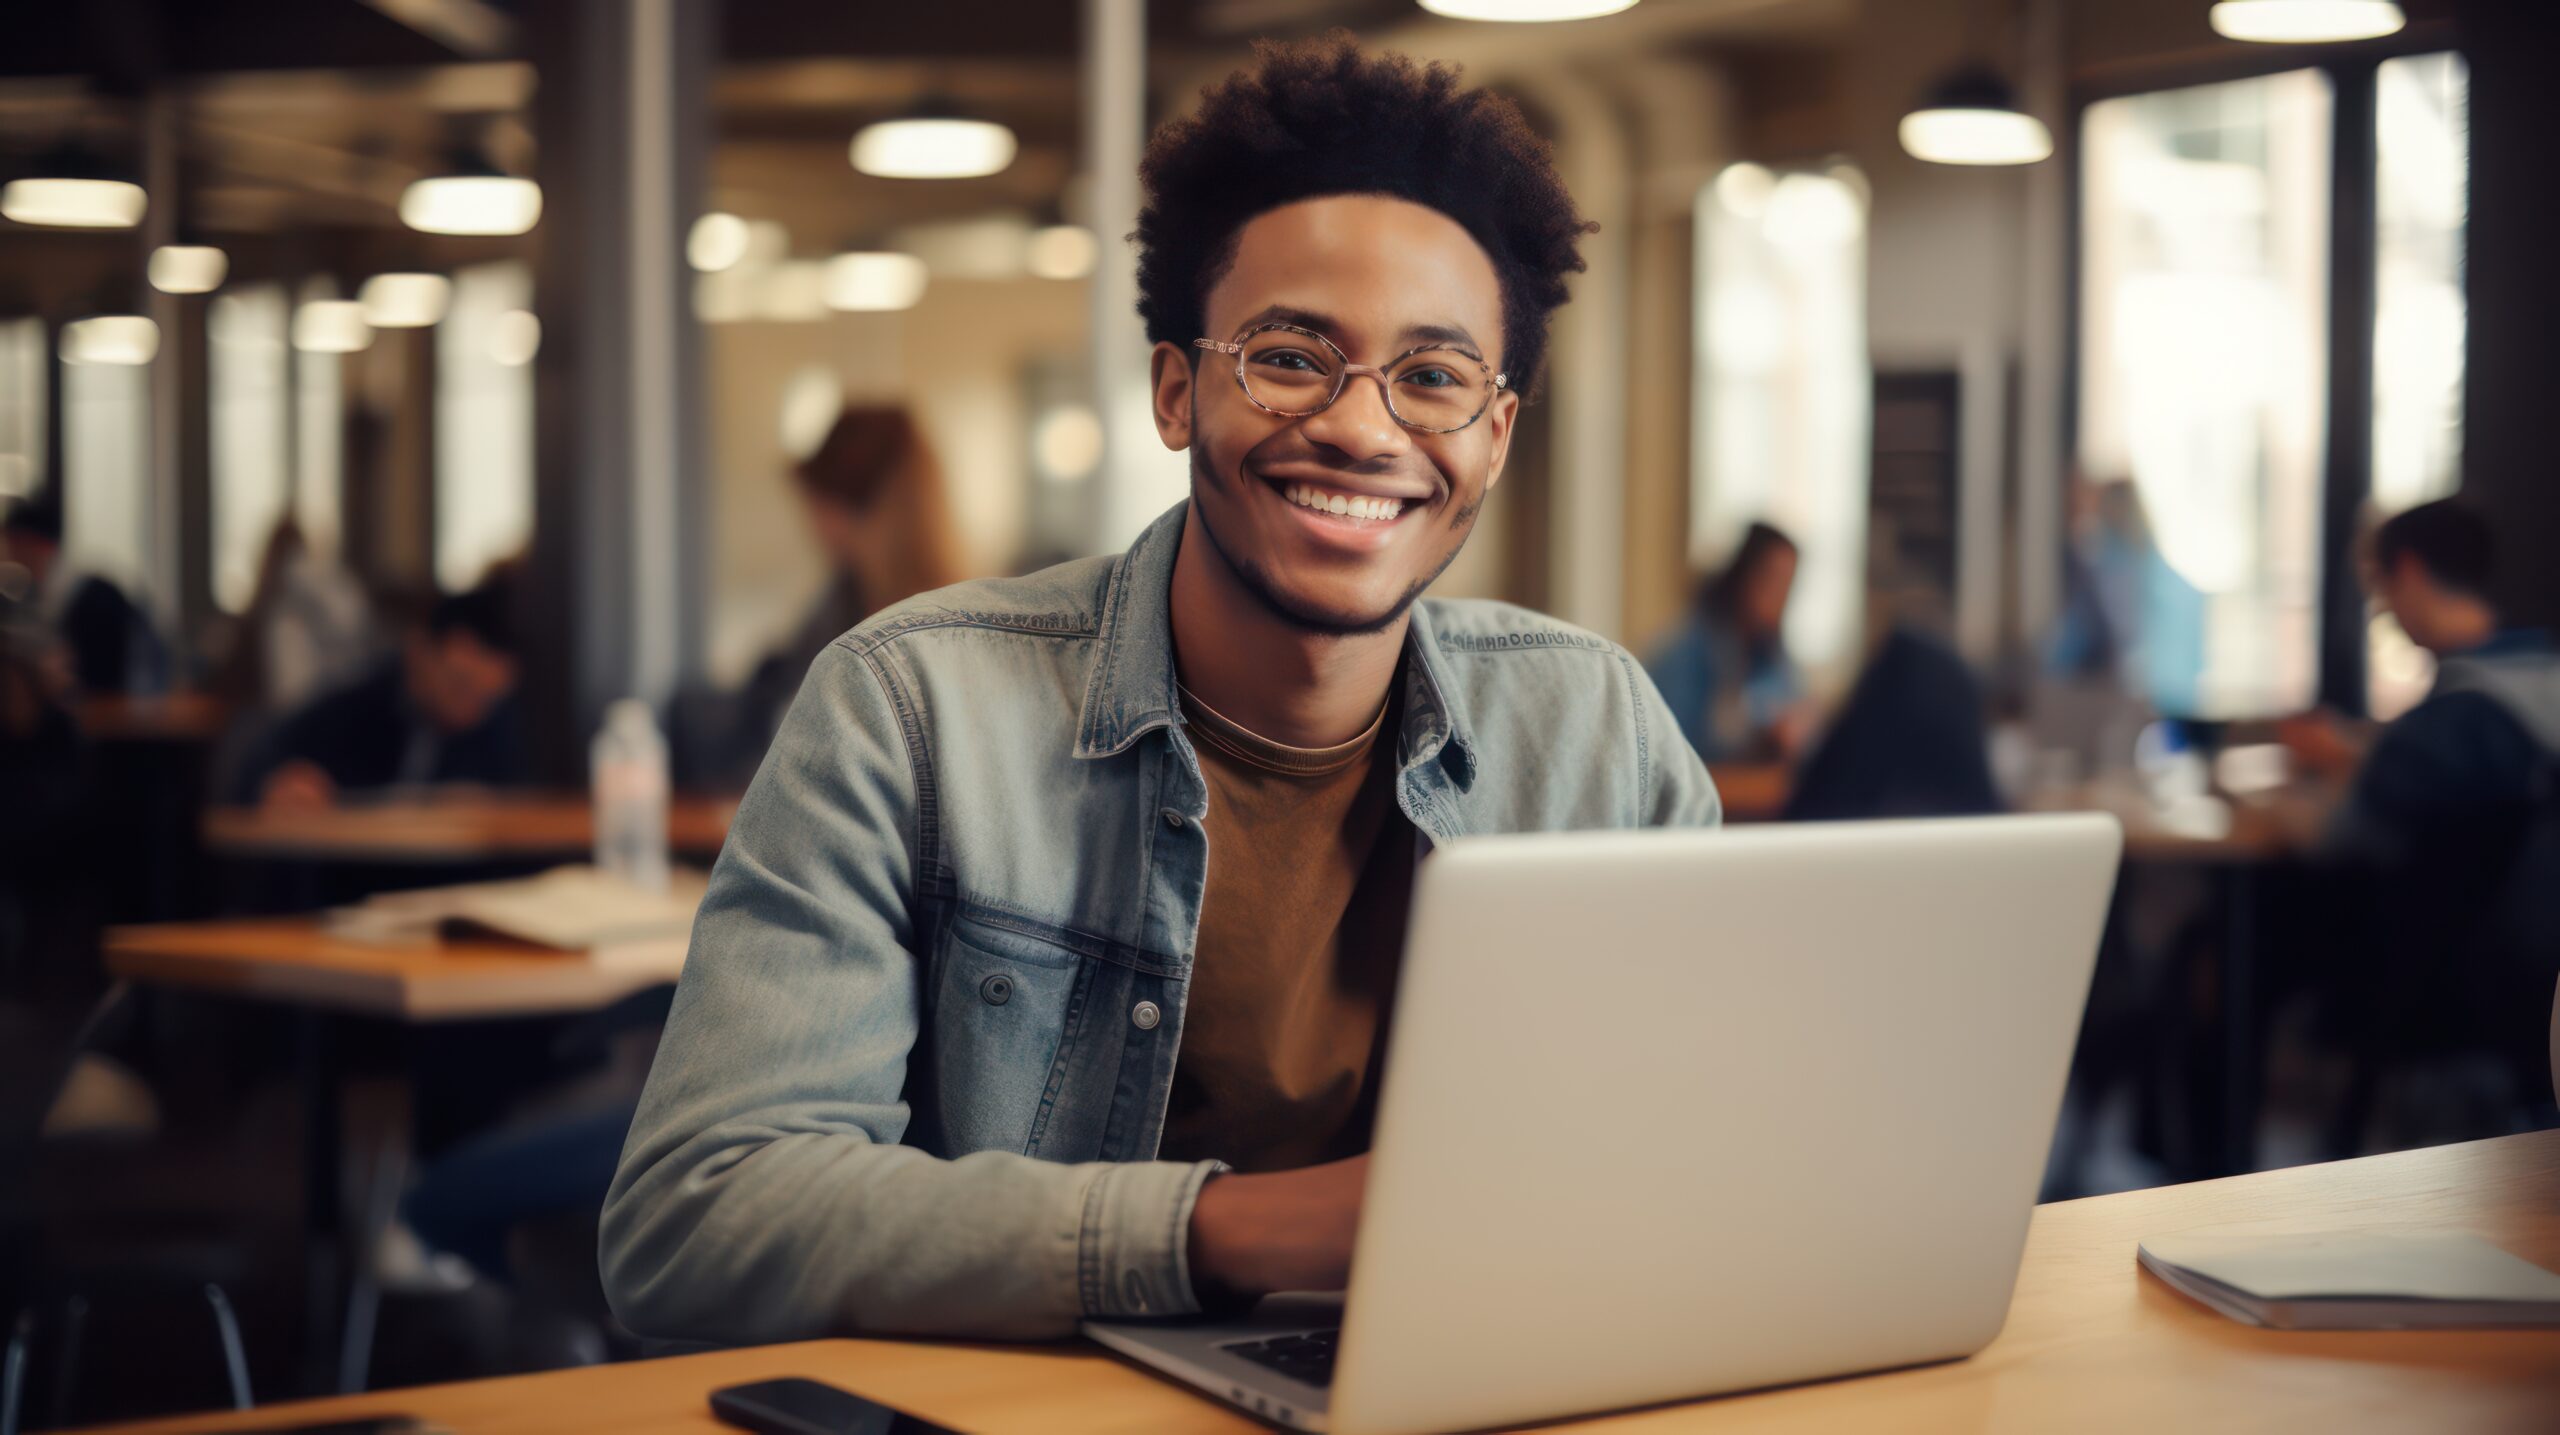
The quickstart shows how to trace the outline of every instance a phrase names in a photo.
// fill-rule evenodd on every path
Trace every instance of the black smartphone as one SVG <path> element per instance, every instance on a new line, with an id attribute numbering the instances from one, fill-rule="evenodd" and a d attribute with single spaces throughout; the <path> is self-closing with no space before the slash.
<path id="1" fill-rule="evenodd" d="M 732 1386 L 714 1391 L 709 1399 L 714 1415 L 725 1424 L 767 1435 L 960 1435 L 954 1431 L 833 1386 L 805 1378 L 788 1378 Z"/>

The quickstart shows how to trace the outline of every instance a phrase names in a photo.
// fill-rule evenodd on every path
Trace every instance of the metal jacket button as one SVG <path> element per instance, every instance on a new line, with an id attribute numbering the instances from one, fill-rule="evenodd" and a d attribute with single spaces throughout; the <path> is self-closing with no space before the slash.
<path id="1" fill-rule="evenodd" d="M 1151 1001 L 1141 1001 L 1132 1010 L 1132 1021 L 1139 1030 L 1153 1030 L 1160 1024 L 1162 1014 L 1159 1006 Z"/>
<path id="2" fill-rule="evenodd" d="M 1186 820 L 1182 813 L 1169 807 L 1161 810 L 1161 816 L 1168 827 L 1177 830 L 1184 828 Z"/>
<path id="3" fill-rule="evenodd" d="M 981 985 L 982 998 L 990 1005 L 1002 1006 L 1009 1001 L 1014 986 L 1013 979 L 1005 974 L 990 975 Z"/>

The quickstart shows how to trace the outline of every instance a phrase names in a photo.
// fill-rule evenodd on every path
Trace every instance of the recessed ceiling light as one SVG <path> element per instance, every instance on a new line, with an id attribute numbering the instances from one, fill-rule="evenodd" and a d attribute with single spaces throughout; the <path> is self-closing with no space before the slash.
<path id="1" fill-rule="evenodd" d="M 0 188 L 0 216 L 20 224 L 67 228 L 131 228 L 139 222 L 147 208 L 147 195 L 140 185 L 117 179 L 72 177 L 34 177 L 10 181 Z"/>
<path id="2" fill-rule="evenodd" d="M 1905 151 L 1926 162 L 1961 165 L 2018 165 L 2038 162 L 2052 155 L 2052 137 L 2042 121 L 2022 111 L 2005 79 L 1985 68 L 1957 72 L 1936 86 L 1918 107 L 1903 117 L 1897 131 Z"/>
<path id="3" fill-rule="evenodd" d="M 849 156 L 854 167 L 865 174 L 889 178 L 973 178 L 997 173 L 1010 165 L 1017 152 L 1017 138 L 1008 127 L 989 121 L 949 116 L 916 116 L 874 123 L 856 133 Z"/>
<path id="4" fill-rule="evenodd" d="M 837 254 L 827 262 L 825 273 L 825 302 L 830 309 L 849 312 L 882 312 L 908 309 L 919 301 L 927 284 L 927 268 L 922 260 L 910 254 L 888 251 L 860 251 Z"/>
<path id="5" fill-rule="evenodd" d="M 737 215 L 717 211 L 701 215 L 689 229 L 686 248 L 688 261 L 696 271 L 708 273 L 728 270 L 747 256 L 752 235 L 748 222 Z"/>
<path id="6" fill-rule="evenodd" d="M 65 324 L 60 337 L 61 357 L 66 364 L 111 365 L 147 365 L 156 356 L 160 334 L 154 321 L 142 315 L 100 315 Z"/>
<path id="7" fill-rule="evenodd" d="M 375 329 L 430 327 L 441 321 L 447 311 L 452 285 L 442 274 L 397 272 L 374 275 L 359 290 L 358 302 L 365 322 Z"/>
<path id="8" fill-rule="evenodd" d="M 407 187 L 399 204 L 400 219 L 411 228 L 434 234 L 481 236 L 510 236 L 525 233 L 537 224 L 542 212 L 542 191 L 533 180 L 491 172 L 475 164 L 459 172 L 419 179 Z"/>
<path id="9" fill-rule="evenodd" d="M 218 247 L 193 245 L 164 245 L 154 250 L 147 264 L 147 277 L 154 288 L 170 294 L 197 294 L 210 292 L 220 286 L 227 274 L 227 255 Z"/>
<path id="10" fill-rule="evenodd" d="M 2371 39 L 2396 33 L 2405 26 L 2405 17 L 2396 0 L 2218 0 L 2209 11 L 2209 23 L 2218 34 L 2233 40 L 2262 43 L 2327 43 Z"/>
<path id="11" fill-rule="evenodd" d="M 1556 22 L 1595 18 L 1631 9 L 1638 0 L 1419 0 L 1423 10 L 1454 19 L 1516 23 Z"/>
<path id="12" fill-rule="evenodd" d="M 362 350 L 372 343 L 373 330 L 364 317 L 362 304 L 351 300 L 313 300 L 301 304 L 295 313 L 291 329 L 291 342 L 297 350 L 319 353 L 344 353 Z"/>

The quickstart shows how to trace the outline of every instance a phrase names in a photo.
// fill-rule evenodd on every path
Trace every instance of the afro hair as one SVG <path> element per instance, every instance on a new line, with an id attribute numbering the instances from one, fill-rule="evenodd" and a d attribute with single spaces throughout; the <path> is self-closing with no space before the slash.
<path id="1" fill-rule="evenodd" d="M 1554 168 L 1549 147 L 1508 98 L 1483 89 L 1461 89 L 1458 69 L 1392 54 L 1365 55 L 1347 32 L 1301 43 L 1256 43 L 1256 65 L 1204 90 L 1199 110 L 1156 131 L 1140 164 L 1146 199 L 1136 230 L 1138 306 L 1151 340 L 1183 345 L 1203 335 L 1205 297 L 1232 261 L 1239 231 L 1253 217 L 1296 201 L 1337 194 L 1387 195 L 1433 208 L 1459 223 L 1489 255 L 1502 287 L 1504 364 L 1514 388 L 1533 395 L 1541 376 L 1549 316 L 1568 299 L 1565 275 L 1585 269 L 1576 243 L 1598 226 L 1582 218 Z"/>

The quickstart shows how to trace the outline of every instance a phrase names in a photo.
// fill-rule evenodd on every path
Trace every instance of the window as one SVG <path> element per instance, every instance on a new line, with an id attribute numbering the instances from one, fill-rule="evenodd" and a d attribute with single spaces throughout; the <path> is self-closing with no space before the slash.
<path id="1" fill-rule="evenodd" d="M 1786 620 L 1787 647 L 1817 683 L 1844 684 L 1860 657 L 1871 389 L 1865 326 L 1866 186 L 1852 167 L 1779 175 L 1756 164 L 1736 164 L 1703 188 L 1697 200 L 1695 375 L 1690 549 L 1700 564 L 1722 562 L 1751 520 L 1764 519 L 1789 532 L 1800 544 L 1801 566 Z"/>
<path id="2" fill-rule="evenodd" d="M 346 426 L 346 397 L 343 356 L 334 352 L 296 349 L 292 355 L 294 380 L 293 511 L 307 541 L 316 549 L 334 553 L 341 538 Z M 302 303 L 339 299 L 337 284 L 325 277 L 313 277 L 302 285 Z"/>
<path id="3" fill-rule="evenodd" d="M 2131 664 L 2144 697 L 2166 714 L 2212 718 L 2267 716 L 2310 706 L 2318 688 L 2330 292 L 2328 265 L 2334 86 L 2325 71 L 2300 71 L 2106 100 L 2089 106 L 2082 118 L 2079 469 L 2096 484 L 2128 479 L 2137 499 L 2116 546 L 2140 595 Z"/>
<path id="4" fill-rule="evenodd" d="M 49 402 L 47 337 L 43 320 L 31 317 L 0 322 L 0 502 L 30 496 L 40 486 L 45 459 L 47 408 Z"/>
<path id="5" fill-rule="evenodd" d="M 243 613 L 252 600 L 268 538 L 289 504 L 292 447 L 288 302 L 280 285 L 264 284 L 225 291 L 211 301 L 207 320 L 210 451 L 211 581 L 215 602 L 225 612 Z"/>
<path id="6" fill-rule="evenodd" d="M 434 554 L 437 586 L 450 592 L 478 584 L 493 563 L 519 555 L 530 539 L 533 519 L 533 359 L 539 330 L 530 320 L 531 274 L 524 263 L 510 262 L 466 268 L 456 274 L 452 303 L 436 337 Z"/>
<path id="7" fill-rule="evenodd" d="M 76 569 L 111 579 L 142 607 L 152 592 L 154 514 L 151 489 L 153 414 L 150 363 L 65 362 L 60 370 L 63 393 L 63 501 L 65 559 Z"/>
<path id="8" fill-rule="evenodd" d="M 2376 514 L 2385 515 L 2453 493 L 2460 479 L 2466 309 L 2463 267 L 2468 191 L 2467 68 L 2459 55 L 2444 53 L 2393 58 L 2380 63 L 2375 75 L 2376 261 L 2371 499 Z M 2432 662 L 2381 614 L 2368 627 L 2367 698 L 2374 716 L 2387 719 L 2411 707 L 2432 682 Z"/>

